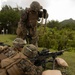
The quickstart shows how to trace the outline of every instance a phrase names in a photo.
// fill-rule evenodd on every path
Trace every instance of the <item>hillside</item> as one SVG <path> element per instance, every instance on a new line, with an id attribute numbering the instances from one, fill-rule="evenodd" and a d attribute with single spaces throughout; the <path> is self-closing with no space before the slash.
<path id="1" fill-rule="evenodd" d="M 71 17 L 70 19 L 63 20 L 63 21 L 59 23 L 63 25 L 71 24 L 75 24 L 75 19 L 74 21 Z"/>

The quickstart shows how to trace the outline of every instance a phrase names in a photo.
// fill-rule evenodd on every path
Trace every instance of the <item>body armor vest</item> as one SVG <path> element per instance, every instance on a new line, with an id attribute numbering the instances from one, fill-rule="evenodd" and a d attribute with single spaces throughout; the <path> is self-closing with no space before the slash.
<path id="1" fill-rule="evenodd" d="M 12 57 L 17 54 L 17 51 L 14 50 L 14 48 L 10 48 L 6 49 L 1 52 L 0 53 L 0 60 L 2 60 L 9 57 Z"/>
<path id="2" fill-rule="evenodd" d="M 24 56 L 24 53 L 23 55 L 20 51 L 19 53 L 17 53 L 14 57 L 2 60 L 1 64 L 1 68 L 5 68 L 8 74 L 11 75 L 38 75 L 34 73 L 37 73 L 35 69 L 36 67 L 28 60 L 26 56 Z"/>

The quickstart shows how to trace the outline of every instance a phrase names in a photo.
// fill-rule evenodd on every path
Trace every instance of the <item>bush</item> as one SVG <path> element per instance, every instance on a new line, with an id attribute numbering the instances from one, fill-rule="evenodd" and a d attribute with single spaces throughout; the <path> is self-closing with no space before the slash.
<path id="1" fill-rule="evenodd" d="M 40 27 L 38 30 L 39 33 L 40 31 L 39 35 L 39 39 L 38 43 L 39 47 L 43 47 L 55 49 L 59 50 L 67 48 L 74 47 L 75 45 L 75 38 L 74 40 L 75 36 L 74 35 L 75 31 L 71 30 L 71 31 L 67 29 L 66 31 L 66 29 L 58 30 L 55 28 L 51 29 L 46 27 L 44 30 L 44 27 Z M 71 35 L 73 36 L 70 36 Z"/>

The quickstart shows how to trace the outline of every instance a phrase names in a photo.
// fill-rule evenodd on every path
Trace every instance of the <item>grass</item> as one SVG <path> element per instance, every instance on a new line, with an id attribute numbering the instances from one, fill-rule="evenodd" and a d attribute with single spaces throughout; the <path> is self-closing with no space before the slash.
<path id="1" fill-rule="evenodd" d="M 62 55 L 58 57 L 62 58 L 68 63 L 69 67 L 66 68 L 68 69 L 64 69 L 64 70 L 60 68 L 56 68 L 56 69 L 60 69 L 62 71 L 66 70 L 66 75 L 75 75 L 75 52 L 64 52 L 63 55 Z M 48 66 L 46 67 L 51 69 L 52 68 L 52 64 L 50 63 L 49 63 L 46 65 Z"/>
<path id="2" fill-rule="evenodd" d="M 12 35 L 8 34 L 10 35 L 0 35 L 0 42 L 4 42 L 6 44 L 12 45 L 12 41 L 16 38 L 16 35 Z"/>
<path id="3" fill-rule="evenodd" d="M 69 65 L 68 70 L 69 75 L 75 75 L 75 52 L 65 52 L 61 57 L 66 60 L 66 61 L 68 64 Z"/>
<path id="4" fill-rule="evenodd" d="M 59 57 L 61 57 L 68 63 L 69 67 L 68 68 L 68 72 L 69 74 L 67 75 L 75 75 L 75 52 L 63 52 L 65 53 L 61 56 Z M 12 41 L 16 38 L 16 35 L 0 35 L 0 42 L 3 42 L 7 44 L 12 45 Z M 39 48 L 40 51 L 42 48 Z"/>

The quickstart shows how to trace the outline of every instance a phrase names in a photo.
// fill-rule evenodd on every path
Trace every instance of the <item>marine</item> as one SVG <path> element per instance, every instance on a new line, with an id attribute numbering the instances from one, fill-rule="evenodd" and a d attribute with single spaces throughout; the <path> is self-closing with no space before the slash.
<path id="1" fill-rule="evenodd" d="M 6 58 L 2 59 L 0 63 L 1 64 L 0 68 L 1 66 L 0 71 L 0 75 L 41 75 L 42 71 L 39 71 L 42 69 L 38 70 L 40 69 L 36 66 L 34 64 L 30 59 L 34 58 L 37 54 L 38 53 L 37 48 L 37 47 L 32 44 L 26 45 L 24 43 L 23 39 L 19 38 L 16 38 L 13 42 L 13 49 L 8 51 L 6 50 L 4 51 L 7 51 L 2 53 L 5 53 Z"/>
<path id="2" fill-rule="evenodd" d="M 30 61 L 36 66 L 36 68 L 37 75 L 42 75 L 43 67 L 42 66 L 38 66 L 37 67 L 34 63 L 33 57 L 34 59 L 38 54 L 38 50 L 36 46 L 32 44 L 30 44 L 25 46 L 24 47 L 22 53 L 26 56 L 27 56 Z"/>
<path id="3" fill-rule="evenodd" d="M 18 26 L 17 31 L 16 29 L 17 36 L 23 39 L 26 39 L 27 41 L 27 43 L 32 44 L 36 46 L 38 46 L 38 39 L 37 26 L 37 21 L 40 21 L 40 17 L 41 18 L 47 19 L 48 18 L 48 14 L 46 9 L 42 9 L 44 8 L 36 1 L 34 1 L 30 4 L 30 8 L 26 8 L 24 12 L 21 16 Z M 42 10 L 42 11 L 41 12 L 41 10 Z"/>
<path id="4" fill-rule="evenodd" d="M 13 42 L 13 46 L 11 47 L 6 46 L 2 46 L 2 48 L 0 50 L 0 61 L 4 59 L 9 57 L 13 57 L 16 53 L 21 52 L 21 51 L 25 44 L 23 39 L 19 38 L 16 38 Z"/>

